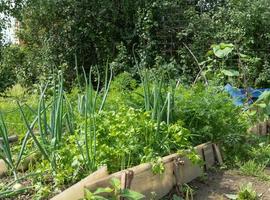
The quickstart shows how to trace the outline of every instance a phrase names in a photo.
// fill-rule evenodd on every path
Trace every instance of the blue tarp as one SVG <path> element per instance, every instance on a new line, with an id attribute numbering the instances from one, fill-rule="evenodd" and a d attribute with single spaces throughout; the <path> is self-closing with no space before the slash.
<path id="1" fill-rule="evenodd" d="M 226 93 L 227 91 L 233 99 L 235 105 L 239 106 L 243 106 L 245 102 L 246 103 L 251 104 L 258 99 L 261 94 L 265 91 L 270 91 L 270 88 L 260 89 L 246 88 L 248 89 L 241 89 L 233 87 L 229 84 L 227 84 L 224 89 L 225 89 Z"/>

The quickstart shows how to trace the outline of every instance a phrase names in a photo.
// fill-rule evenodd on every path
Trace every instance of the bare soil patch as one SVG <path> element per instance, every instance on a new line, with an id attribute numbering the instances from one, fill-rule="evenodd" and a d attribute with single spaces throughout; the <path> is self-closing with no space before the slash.
<path id="1" fill-rule="evenodd" d="M 255 177 L 244 176 L 239 173 L 240 172 L 235 170 L 221 171 L 212 171 L 207 174 L 206 178 L 200 179 L 195 180 L 188 185 L 195 189 L 195 193 L 194 200 L 225 200 L 229 199 L 224 194 L 236 194 L 239 188 L 242 184 L 252 183 L 254 189 L 258 194 L 262 194 L 262 200 L 270 200 L 270 182 L 260 180 Z M 266 173 L 270 172 L 269 169 Z"/>

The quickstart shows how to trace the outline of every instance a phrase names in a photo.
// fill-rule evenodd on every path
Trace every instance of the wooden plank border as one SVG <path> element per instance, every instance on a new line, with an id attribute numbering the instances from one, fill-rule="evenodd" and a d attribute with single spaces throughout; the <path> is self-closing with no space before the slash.
<path id="1" fill-rule="evenodd" d="M 210 168 L 218 162 L 222 164 L 222 159 L 218 146 L 209 142 L 195 147 L 195 150 L 204 162 L 204 167 L 193 163 L 185 156 L 180 155 L 176 153 L 163 157 L 162 160 L 165 169 L 162 174 L 154 174 L 152 171 L 152 167 L 151 163 L 146 163 L 108 175 L 107 167 L 103 167 L 97 171 L 91 174 L 87 177 L 64 191 L 51 199 L 54 200 L 77 200 L 84 197 L 84 188 L 94 191 L 100 187 L 109 187 L 109 181 L 113 178 L 118 178 L 121 182 L 123 188 L 130 188 L 130 189 L 141 193 L 145 195 L 146 199 L 150 199 L 154 191 L 156 199 L 160 199 L 169 193 L 173 187 L 182 185 L 191 181 L 198 177 L 202 176 L 205 171 Z M 6 174 L 7 168 L 4 162 L 0 160 L 0 175 L 3 170 Z"/>
<path id="2" fill-rule="evenodd" d="M 51 199 L 54 200 L 69 200 L 83 199 L 84 197 L 84 188 L 86 184 L 89 184 L 94 181 L 105 177 L 108 176 L 108 173 L 106 165 L 98 170 L 74 185 L 70 187 L 61 193 Z"/>
<path id="3" fill-rule="evenodd" d="M 194 148 L 204 161 L 205 168 L 203 170 L 202 166 L 197 165 L 192 163 L 187 157 L 176 154 L 168 155 L 170 156 L 163 157 L 162 161 L 164 165 L 165 171 L 161 174 L 153 174 L 152 169 L 152 165 L 149 163 L 142 164 L 110 175 L 95 182 L 86 185 L 85 187 L 90 191 L 94 191 L 98 188 L 103 187 L 109 187 L 109 181 L 113 178 L 121 179 L 123 173 L 133 172 L 133 178 L 130 184 L 130 189 L 141 193 L 145 195 L 147 200 L 152 197 L 153 191 L 155 194 L 155 198 L 159 199 L 163 197 L 168 194 L 175 185 L 187 183 L 193 180 L 198 177 L 202 176 L 205 169 L 206 170 L 213 166 L 217 161 L 222 161 L 221 155 L 218 149 L 218 147 L 213 144 L 209 142 L 198 146 Z M 179 165 L 176 167 L 174 166 L 177 161 Z"/>

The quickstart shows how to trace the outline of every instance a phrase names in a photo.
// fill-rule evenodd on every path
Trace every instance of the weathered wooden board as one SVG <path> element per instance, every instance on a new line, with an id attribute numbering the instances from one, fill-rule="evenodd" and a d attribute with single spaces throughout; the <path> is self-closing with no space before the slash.
<path id="1" fill-rule="evenodd" d="M 213 144 L 213 148 L 215 155 L 215 156 L 217 160 L 218 164 L 222 165 L 223 163 L 222 155 L 221 154 L 220 150 L 216 144 Z"/>
<path id="2" fill-rule="evenodd" d="M 92 182 L 105 177 L 109 175 L 108 174 L 107 167 L 104 166 L 98 170 L 82 180 L 64 191 L 58 195 L 52 198 L 52 200 L 74 200 L 83 199 L 84 197 L 84 188 L 86 184 L 90 184 Z"/>
<path id="3" fill-rule="evenodd" d="M 169 162 L 164 163 L 164 167 L 165 169 L 163 173 L 159 174 L 154 174 L 152 171 L 152 167 L 149 163 L 146 167 L 146 165 L 140 165 L 136 167 L 131 169 L 134 173 L 134 177 L 131 183 L 130 188 L 131 190 L 138 191 L 146 196 L 146 199 L 151 199 L 153 191 L 155 194 L 155 198 L 161 197 L 164 196 L 169 193 L 171 189 L 172 189 L 176 182 L 174 174 L 174 169 L 173 162 L 172 160 Z"/>
<path id="4" fill-rule="evenodd" d="M 204 154 L 205 163 L 206 169 L 208 169 L 212 167 L 215 163 L 215 157 L 212 145 L 206 145 L 208 146 L 204 146 L 202 150 Z"/>
<path id="5" fill-rule="evenodd" d="M 265 135 L 270 134 L 270 120 L 267 120 L 267 121 L 259 123 L 253 127 L 249 129 L 249 132 L 254 133 L 260 135 Z"/>
<path id="6" fill-rule="evenodd" d="M 185 157 L 186 158 L 181 158 L 183 159 L 185 164 L 180 166 L 179 170 L 181 179 L 181 184 L 187 183 L 193 180 L 198 177 L 202 176 L 203 174 L 203 167 L 192 163 L 189 159 Z"/>
<path id="7" fill-rule="evenodd" d="M 5 162 L 1 159 L 0 162 L 0 177 L 1 177 L 7 173 L 8 171 L 8 169 Z"/>
<path id="8" fill-rule="evenodd" d="M 18 136 L 17 135 L 13 135 L 8 137 L 8 141 L 11 143 L 19 141 L 18 140 Z M 0 143 L 4 142 L 3 141 L 3 138 L 0 138 Z"/>

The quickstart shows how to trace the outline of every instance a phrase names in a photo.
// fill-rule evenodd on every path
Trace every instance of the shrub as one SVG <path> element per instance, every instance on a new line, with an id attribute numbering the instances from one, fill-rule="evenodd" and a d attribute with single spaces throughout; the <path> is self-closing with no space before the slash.
<path id="1" fill-rule="evenodd" d="M 0 64 L 0 92 L 4 92 L 4 91 L 12 86 L 16 83 L 16 71 L 17 65 L 15 61 L 16 60 L 21 60 L 21 56 L 18 52 L 17 49 L 9 48 L 10 47 L 5 47 L 2 52 L 2 58 Z"/>
<path id="2" fill-rule="evenodd" d="M 212 141 L 221 144 L 233 153 L 237 152 L 243 142 L 244 137 L 247 130 L 247 123 L 240 107 L 236 107 L 228 96 L 216 88 L 214 87 L 206 87 L 198 85 L 190 88 L 180 87 L 177 92 L 175 111 L 178 118 L 184 122 L 184 127 L 191 131 L 192 136 L 192 141 L 194 145 L 209 141 Z"/>

